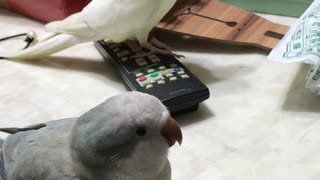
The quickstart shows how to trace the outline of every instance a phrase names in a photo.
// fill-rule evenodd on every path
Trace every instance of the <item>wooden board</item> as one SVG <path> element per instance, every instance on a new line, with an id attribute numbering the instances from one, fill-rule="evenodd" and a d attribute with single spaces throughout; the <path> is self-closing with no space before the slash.
<path id="1" fill-rule="evenodd" d="M 290 27 L 283 25 L 271 22 L 266 19 L 252 13 L 236 7 L 223 3 L 218 0 L 178 0 L 177 4 L 157 26 L 158 29 L 169 31 L 192 36 L 230 43 L 255 46 L 269 51 L 274 47 L 288 30 Z"/>

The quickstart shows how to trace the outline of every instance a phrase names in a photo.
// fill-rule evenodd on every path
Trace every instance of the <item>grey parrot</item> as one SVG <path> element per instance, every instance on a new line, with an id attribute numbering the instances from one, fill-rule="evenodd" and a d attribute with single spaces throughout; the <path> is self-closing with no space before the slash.
<path id="1" fill-rule="evenodd" d="M 80 12 L 72 15 L 61 21 L 57 21 L 49 23 L 45 27 L 46 30 L 54 33 L 54 35 L 43 40 L 31 47 L 22 51 L 14 52 L 5 51 L 0 54 L 0 59 L 25 59 L 36 58 L 40 56 L 46 56 L 57 52 L 75 45 L 79 43 L 88 42 L 106 39 L 116 42 L 121 42 L 136 37 L 142 46 L 154 52 L 176 55 L 169 50 L 163 50 L 163 48 L 168 48 L 162 43 L 154 39 L 149 43 L 147 42 L 149 33 L 152 29 L 175 4 L 176 0 L 93 0 Z M 152 46 L 152 43 L 159 47 Z"/>
<path id="2" fill-rule="evenodd" d="M 2 128 L 1 131 L 9 132 L 14 134 L 8 136 L 4 141 L 2 156 L 5 170 L 8 180 L 171 180 L 171 169 L 170 164 L 167 158 L 168 149 L 177 142 L 182 144 L 182 133 L 177 123 L 170 115 L 167 109 L 156 97 L 146 94 L 138 92 L 129 92 L 114 96 L 79 117 L 52 121 L 42 124 L 26 127 L 28 128 Z"/>

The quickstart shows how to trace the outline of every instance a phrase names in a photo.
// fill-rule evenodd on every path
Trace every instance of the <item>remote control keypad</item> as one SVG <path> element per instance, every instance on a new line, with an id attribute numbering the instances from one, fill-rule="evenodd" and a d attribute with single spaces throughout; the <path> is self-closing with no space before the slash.
<path id="1" fill-rule="evenodd" d="M 168 109 L 171 113 L 176 114 L 197 110 L 198 104 L 209 98 L 209 89 L 181 63 L 174 56 L 159 54 L 155 53 L 155 54 L 148 53 L 147 49 L 141 47 L 136 40 L 130 40 L 122 43 L 118 43 L 103 41 L 99 41 L 95 42 L 95 45 L 104 58 L 105 61 L 111 62 L 119 72 L 119 74 L 131 90 L 150 94 L 158 98 Z M 149 54 L 149 55 L 138 58 L 137 54 Z"/>
<path id="2" fill-rule="evenodd" d="M 137 83 L 142 87 L 149 89 L 153 88 L 155 84 L 162 85 L 167 83 L 165 82 L 172 82 L 176 81 L 180 79 L 181 80 L 190 78 L 183 69 L 176 64 L 168 64 L 169 69 L 165 66 L 158 64 L 162 62 L 158 56 L 153 54 L 146 57 L 130 58 L 134 55 L 137 55 L 146 53 L 141 46 L 139 46 L 137 42 L 133 40 L 130 40 L 123 43 L 115 43 L 105 42 L 106 45 L 115 52 L 116 55 L 120 58 L 123 63 L 126 63 L 133 60 L 137 66 L 138 66 L 134 72 L 128 72 L 130 73 L 134 73 L 136 78 Z"/>

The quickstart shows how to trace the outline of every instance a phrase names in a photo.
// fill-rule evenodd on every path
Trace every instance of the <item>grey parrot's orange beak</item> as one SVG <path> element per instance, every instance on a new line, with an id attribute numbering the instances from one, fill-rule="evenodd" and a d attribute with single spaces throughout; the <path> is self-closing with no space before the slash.
<path id="1" fill-rule="evenodd" d="M 178 142 L 180 146 L 181 145 L 183 137 L 182 138 L 182 133 L 180 128 L 176 121 L 171 116 L 164 125 L 161 130 L 161 134 L 167 141 L 170 147 L 174 145 L 177 141 Z"/>

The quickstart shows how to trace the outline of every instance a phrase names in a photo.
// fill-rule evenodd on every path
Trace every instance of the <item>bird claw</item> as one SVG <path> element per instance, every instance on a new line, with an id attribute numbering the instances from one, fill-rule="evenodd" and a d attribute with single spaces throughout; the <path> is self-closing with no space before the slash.
<path id="1" fill-rule="evenodd" d="M 150 42 L 143 44 L 141 44 L 142 47 L 149 50 L 148 52 L 143 53 L 134 55 L 129 58 L 140 58 L 152 55 L 153 54 L 160 54 L 173 56 L 177 58 L 185 58 L 185 56 L 179 54 L 173 53 L 171 48 L 165 44 L 161 42 L 154 38 L 152 38 Z"/>
<path id="2" fill-rule="evenodd" d="M 160 54 L 173 56 L 177 58 L 185 58 L 185 56 L 183 55 L 178 54 L 171 52 L 173 51 L 159 49 L 159 51 L 157 50 L 150 50 L 147 52 L 139 54 L 134 55 L 130 57 L 132 59 L 137 58 L 141 58 L 149 56 L 153 54 Z"/>
<path id="3" fill-rule="evenodd" d="M 186 57 L 184 55 L 178 54 L 173 53 L 173 56 L 177 58 L 182 58 L 186 59 Z"/>

